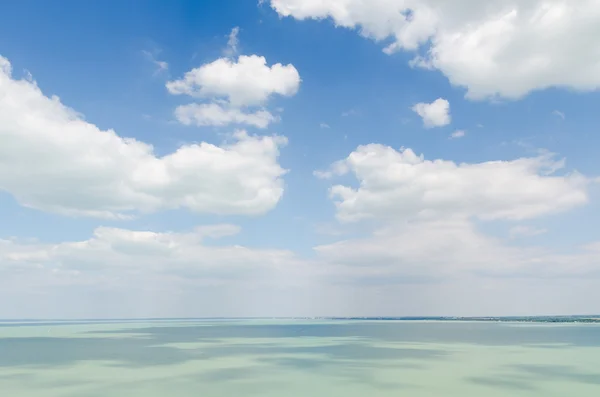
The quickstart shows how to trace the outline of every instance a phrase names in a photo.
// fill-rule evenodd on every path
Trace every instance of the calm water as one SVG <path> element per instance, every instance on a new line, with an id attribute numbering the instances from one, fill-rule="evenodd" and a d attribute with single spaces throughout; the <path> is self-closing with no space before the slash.
<path id="1" fill-rule="evenodd" d="M 564 325 L 449 322 L 307 321 L 159 321 L 119 323 L 26 324 L 0 323 L 0 388 L 3 396 L 31 397 L 72 396 L 178 396 L 411 396 L 572 396 L 583 397 L 600 396 L 600 325 L 568 324 Z"/>

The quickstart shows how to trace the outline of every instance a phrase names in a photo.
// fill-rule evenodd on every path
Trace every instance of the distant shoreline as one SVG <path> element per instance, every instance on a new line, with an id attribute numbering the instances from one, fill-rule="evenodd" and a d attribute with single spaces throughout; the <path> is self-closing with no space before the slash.
<path id="1" fill-rule="evenodd" d="M 309 320 L 332 321 L 428 321 L 451 322 L 495 322 L 528 323 L 600 323 L 600 315 L 578 315 L 576 316 L 521 316 L 457 317 L 386 317 L 382 316 L 378 317 L 220 317 L 188 318 L 138 318 L 90 319 L 0 319 L 0 325 L 23 324 L 76 324 L 99 323 L 113 323 L 128 322 L 132 323 L 153 321 L 157 322 L 190 321 L 226 321 L 289 320 L 297 320 L 304 321 Z"/>

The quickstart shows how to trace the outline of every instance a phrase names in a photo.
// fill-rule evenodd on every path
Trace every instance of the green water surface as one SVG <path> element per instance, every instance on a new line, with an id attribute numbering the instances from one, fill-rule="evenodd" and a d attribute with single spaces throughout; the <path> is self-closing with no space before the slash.
<path id="1" fill-rule="evenodd" d="M 196 396 L 384 396 L 437 397 L 462 396 L 555 396 L 600 397 L 600 326 L 596 324 L 528 324 L 434 321 L 269 321 L 245 320 L 241 321 L 177 321 L 66 323 L 0 323 L 0 392 L 2 396 L 35 397 L 76 396 L 106 397 L 113 396 Z"/>

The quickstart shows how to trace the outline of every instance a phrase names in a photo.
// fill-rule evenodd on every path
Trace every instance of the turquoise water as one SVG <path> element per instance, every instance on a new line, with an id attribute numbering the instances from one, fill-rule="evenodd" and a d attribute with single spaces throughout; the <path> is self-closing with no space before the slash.
<path id="1" fill-rule="evenodd" d="M 479 322 L 355 321 L 248 321 L 175 321 L 88 323 L 0 323 L 0 388 L 2 395 L 27 397 L 74 396 L 372 396 L 580 396 L 600 396 L 600 326 L 596 324 L 528 324 Z"/>

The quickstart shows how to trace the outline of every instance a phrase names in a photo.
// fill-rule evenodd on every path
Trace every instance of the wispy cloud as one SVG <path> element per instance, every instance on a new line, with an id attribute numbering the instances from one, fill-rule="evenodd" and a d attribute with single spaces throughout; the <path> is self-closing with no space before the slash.
<path id="1" fill-rule="evenodd" d="M 315 232 L 322 235 L 331 236 L 340 236 L 348 234 L 348 227 L 343 227 L 337 223 L 333 223 L 329 222 L 330 223 L 319 223 L 315 225 Z"/>
<path id="2" fill-rule="evenodd" d="M 466 131 L 464 130 L 456 130 L 451 134 L 449 138 L 452 139 L 458 139 L 463 137 L 466 135 Z"/>
<path id="3" fill-rule="evenodd" d="M 511 239 L 522 237 L 531 237 L 543 234 L 547 232 L 547 229 L 541 229 L 533 227 L 521 225 L 510 228 L 509 235 Z"/>
<path id="4" fill-rule="evenodd" d="M 349 109 L 349 110 L 342 112 L 341 116 L 344 117 L 352 116 L 357 115 L 360 113 L 355 109 Z"/>
<path id="5" fill-rule="evenodd" d="M 554 115 L 562 119 L 562 120 L 566 120 L 564 119 L 566 118 L 564 113 L 558 110 L 555 110 L 551 113 Z"/>
<path id="6" fill-rule="evenodd" d="M 237 26 L 233 28 L 228 36 L 227 48 L 225 50 L 225 54 L 228 56 L 233 56 L 237 54 L 238 52 L 239 40 L 238 36 L 241 29 Z"/>
<path id="7" fill-rule="evenodd" d="M 153 52 L 145 50 L 142 50 L 142 53 L 147 60 L 151 62 L 156 66 L 156 70 L 154 71 L 154 75 L 157 75 L 164 72 L 168 71 L 169 66 L 167 62 L 159 60 L 156 56 L 160 51 L 155 51 Z"/>
<path id="8" fill-rule="evenodd" d="M 332 128 L 326 123 L 320 123 L 319 127 L 323 129 L 327 129 Z"/>

